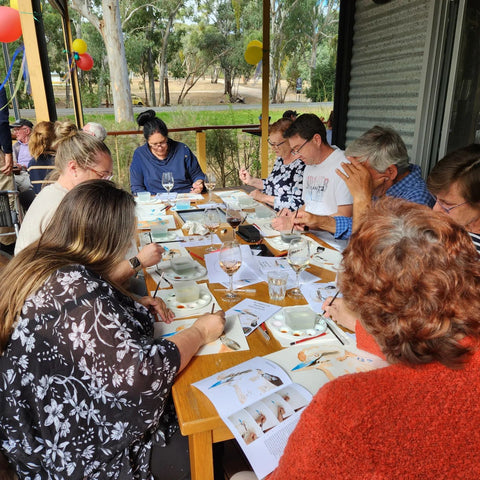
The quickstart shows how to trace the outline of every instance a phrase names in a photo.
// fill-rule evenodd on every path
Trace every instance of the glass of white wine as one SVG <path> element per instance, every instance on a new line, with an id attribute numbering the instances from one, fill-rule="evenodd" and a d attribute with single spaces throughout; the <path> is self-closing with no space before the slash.
<path id="1" fill-rule="evenodd" d="M 221 267 L 229 277 L 229 288 L 222 300 L 229 302 L 238 300 L 241 297 L 233 290 L 233 274 L 240 269 L 242 261 L 240 245 L 234 241 L 228 241 L 223 244 L 220 250 L 219 257 L 219 262 Z"/>
<path id="2" fill-rule="evenodd" d="M 172 189 L 173 189 L 174 185 L 174 180 L 173 173 L 171 172 L 166 172 L 162 173 L 162 186 L 164 187 L 167 192 L 167 201 L 169 201 L 169 194 Z"/>
<path id="3" fill-rule="evenodd" d="M 288 262 L 296 274 L 296 286 L 288 292 L 289 296 L 297 299 L 303 297 L 300 288 L 300 282 L 299 277 L 301 272 L 307 268 L 310 262 L 311 257 L 310 246 L 310 242 L 304 236 L 291 241 L 289 245 L 287 257 Z"/>
<path id="4" fill-rule="evenodd" d="M 216 208 L 212 208 L 205 211 L 205 219 L 204 223 L 205 227 L 209 230 L 210 234 L 210 245 L 205 251 L 208 253 L 215 251 L 216 249 L 213 244 L 213 234 L 219 226 L 220 222 L 220 218 L 218 210 Z"/>
<path id="5" fill-rule="evenodd" d="M 214 172 L 209 170 L 205 176 L 204 182 L 205 186 L 209 194 L 208 201 L 211 202 L 211 191 L 215 190 L 216 184 L 216 176 Z"/>

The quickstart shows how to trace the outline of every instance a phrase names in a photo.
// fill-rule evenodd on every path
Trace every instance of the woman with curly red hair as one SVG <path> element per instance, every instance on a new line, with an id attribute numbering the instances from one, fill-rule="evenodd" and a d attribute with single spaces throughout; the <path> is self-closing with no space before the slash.
<path id="1" fill-rule="evenodd" d="M 357 312 L 366 331 L 372 335 L 391 365 L 383 369 L 341 377 L 325 385 L 316 395 L 292 435 L 278 467 L 269 480 L 289 479 L 346 478 L 364 479 L 381 478 L 480 478 L 479 446 L 480 442 L 478 393 L 480 389 L 480 262 L 475 260 L 475 248 L 467 232 L 452 220 L 423 206 L 387 197 L 374 206 L 344 252 L 343 266 L 339 281 L 346 305 Z"/>

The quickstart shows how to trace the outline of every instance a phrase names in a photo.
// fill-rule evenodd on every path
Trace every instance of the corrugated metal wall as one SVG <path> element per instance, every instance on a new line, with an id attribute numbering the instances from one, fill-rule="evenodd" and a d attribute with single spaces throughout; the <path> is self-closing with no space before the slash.
<path id="1" fill-rule="evenodd" d="M 371 0 L 356 0 L 356 6 L 347 125 L 347 145 L 352 140 L 376 124 L 393 127 L 400 133 L 411 155 L 417 109 L 421 87 L 422 68 L 427 40 L 428 23 L 431 0 L 395 0 L 385 5 L 377 5 Z"/>

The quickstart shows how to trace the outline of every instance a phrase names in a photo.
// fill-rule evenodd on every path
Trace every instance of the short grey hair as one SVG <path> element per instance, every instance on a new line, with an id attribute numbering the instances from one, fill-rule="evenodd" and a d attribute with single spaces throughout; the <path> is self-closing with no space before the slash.
<path id="1" fill-rule="evenodd" d="M 388 127 L 374 126 L 352 142 L 345 151 L 345 156 L 360 157 L 359 161 L 368 161 L 371 167 L 379 172 L 383 172 L 391 165 L 395 165 L 399 174 L 406 172 L 409 167 L 409 159 L 406 147 L 399 134 L 393 129 Z"/>
<path id="2" fill-rule="evenodd" d="M 101 124 L 93 122 L 89 122 L 83 127 L 83 131 L 84 131 L 92 135 L 102 141 L 104 141 L 107 136 L 107 132 L 106 130 Z"/>

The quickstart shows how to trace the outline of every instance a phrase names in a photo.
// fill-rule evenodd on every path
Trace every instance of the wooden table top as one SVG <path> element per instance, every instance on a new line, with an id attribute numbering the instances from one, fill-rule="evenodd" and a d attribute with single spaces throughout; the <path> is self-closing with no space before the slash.
<path id="1" fill-rule="evenodd" d="M 250 350 L 245 351 L 221 353 L 213 355 L 195 356 L 184 370 L 179 374 L 172 388 L 172 392 L 181 431 L 184 436 L 225 427 L 215 408 L 208 398 L 199 390 L 192 386 L 192 383 L 243 362 L 256 356 L 263 356 L 274 352 L 282 348 L 271 333 L 269 342 L 264 338 L 259 329 L 257 329 L 247 337 Z M 307 303 L 304 299 L 296 300 L 286 296 L 284 301 L 278 302 L 273 302 L 269 299 L 267 282 L 263 282 L 252 285 L 256 292 L 250 294 L 246 293 L 241 296 L 240 301 L 244 298 L 253 298 L 257 300 L 282 306 L 298 305 Z M 335 273 L 314 266 L 306 269 L 321 278 L 323 282 L 335 281 Z M 218 230 L 219 237 L 223 240 L 232 239 L 231 227 L 227 224 L 221 224 Z M 220 293 L 216 293 L 215 296 L 221 308 L 225 311 L 234 306 L 234 302 L 222 302 Z M 155 290 L 155 281 L 146 273 L 147 291 Z M 196 247 L 187 249 L 200 257 L 204 256 L 205 247 Z M 225 288 L 220 284 L 210 284 L 212 292 L 216 288 Z M 172 212 L 176 218 L 177 226 L 181 226 L 182 222 L 176 213 Z M 308 233 L 320 244 L 325 246 L 325 243 Z M 271 251 L 277 255 L 282 252 Z M 245 243 L 240 238 L 238 243 Z M 194 259 L 204 264 L 200 259 Z M 226 229 L 225 233 L 219 233 Z M 202 202 L 198 202 L 200 207 Z"/>

